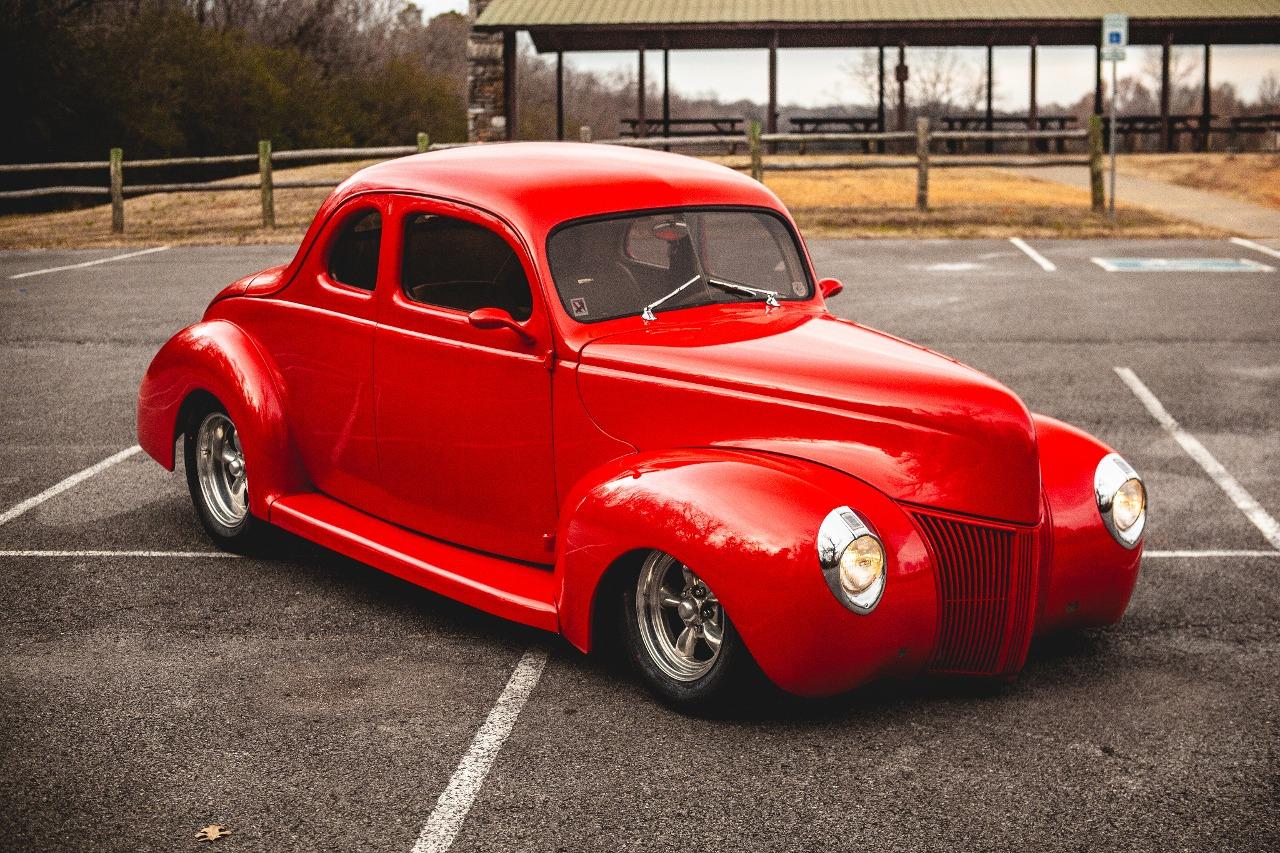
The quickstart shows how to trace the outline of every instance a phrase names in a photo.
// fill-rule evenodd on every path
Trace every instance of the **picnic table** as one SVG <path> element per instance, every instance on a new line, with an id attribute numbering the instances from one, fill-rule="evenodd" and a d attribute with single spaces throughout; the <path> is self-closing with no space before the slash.
<path id="1" fill-rule="evenodd" d="M 1133 150 L 1133 137 L 1145 135 L 1161 135 L 1164 130 L 1162 117 L 1158 114 L 1130 114 L 1117 116 L 1116 123 L 1116 135 L 1126 139 L 1126 150 Z M 1168 118 L 1169 126 L 1169 150 L 1176 151 L 1180 148 L 1180 138 L 1183 133 L 1191 133 L 1203 140 L 1212 132 L 1212 121 L 1218 117 L 1212 114 L 1206 116 L 1199 114 L 1170 114 Z M 1104 144 L 1109 144 L 1110 134 L 1110 116 L 1103 116 Z"/>
<path id="2" fill-rule="evenodd" d="M 735 154 L 737 147 L 737 138 L 743 138 L 745 134 L 743 117 L 720 116 L 716 117 L 672 118 L 665 121 L 661 117 L 653 118 L 646 117 L 644 121 L 644 136 L 690 137 L 707 136 L 720 136 L 736 138 L 729 145 L 729 154 Z M 633 117 L 619 119 L 622 126 L 620 136 L 624 138 L 636 138 L 641 120 Z"/>
<path id="3" fill-rule="evenodd" d="M 876 116 L 826 116 L 810 116 L 794 117 L 789 119 L 793 132 L 800 134 L 812 134 L 828 132 L 867 133 L 880 131 L 879 120 Z M 863 152 L 871 152 L 872 141 L 866 140 L 862 142 Z M 799 147 L 799 153 L 804 154 L 807 146 L 802 142 Z"/>
<path id="4" fill-rule="evenodd" d="M 950 131 L 1021 130 L 1027 130 L 1030 124 L 1029 114 L 1015 115 L 992 115 L 989 128 L 987 114 L 971 114 L 943 115 L 940 120 L 943 130 Z M 1077 119 L 1074 115 L 1064 114 L 1037 114 L 1034 129 L 1044 131 L 1073 129 L 1077 123 Z M 964 144 L 962 140 L 947 140 L 946 148 L 949 153 L 955 153 L 959 150 L 963 150 Z M 1036 150 L 1046 150 L 1048 140 L 1036 140 Z M 1058 139 L 1055 146 L 1058 153 L 1063 153 L 1065 140 Z M 988 143 L 988 151 L 992 146 Z"/>
<path id="5" fill-rule="evenodd" d="M 1280 134 L 1280 113 L 1270 113 L 1229 117 L 1228 121 L 1229 139 L 1229 146 L 1234 149 L 1238 147 L 1239 134 L 1256 134 L 1275 133 Z"/>

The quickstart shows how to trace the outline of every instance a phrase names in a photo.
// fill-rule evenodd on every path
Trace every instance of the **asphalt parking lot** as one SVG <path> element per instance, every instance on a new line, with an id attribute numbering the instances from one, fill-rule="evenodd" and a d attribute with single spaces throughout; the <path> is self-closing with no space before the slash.
<path id="1" fill-rule="evenodd" d="M 0 848 L 18 850 L 412 850 L 522 656 L 530 650 L 548 661 L 465 813 L 451 850 L 1266 849 L 1280 844 L 1280 552 L 1262 529 L 1280 513 L 1280 279 L 1280 241 L 1029 241 L 1031 254 L 1007 241 L 814 241 L 817 272 L 845 280 L 832 310 L 948 353 L 998 377 L 1035 409 L 1084 427 L 1120 450 L 1146 477 L 1153 503 L 1147 557 L 1130 611 L 1117 627 L 1038 641 L 1017 683 L 996 687 L 956 681 L 877 685 L 828 702 L 763 704 L 729 720 L 694 720 L 665 711 L 615 664 L 581 656 L 556 638 L 499 621 L 302 542 L 286 542 L 274 560 L 214 556 L 191 511 L 181 473 L 168 474 L 141 454 L 131 455 L 20 512 L 25 502 L 133 444 L 137 382 L 154 351 L 230 280 L 291 256 L 288 247 L 177 248 L 95 264 L 124 250 L 0 253 L 0 675 Z M 1092 258 L 1248 260 L 1241 271 L 1109 272 Z M 1181 428 L 1160 424 L 1132 381 L 1136 379 Z M 233 834 L 201 846 L 194 833 L 217 822 Z M 1221 465 L 1216 475 L 1186 449 L 1188 436 Z"/>

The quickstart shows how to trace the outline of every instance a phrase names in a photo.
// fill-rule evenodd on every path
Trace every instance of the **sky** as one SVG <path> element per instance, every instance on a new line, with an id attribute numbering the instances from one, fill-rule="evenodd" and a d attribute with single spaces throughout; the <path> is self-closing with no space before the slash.
<path id="1" fill-rule="evenodd" d="M 865 85 L 858 79 L 862 51 L 854 49 L 782 49 L 778 55 L 778 96 L 780 104 L 809 108 L 835 104 L 869 104 Z M 763 104 L 767 96 L 767 50 L 723 50 L 719 51 L 672 51 L 670 61 L 672 90 L 688 97 L 711 94 L 727 102 L 746 98 Z M 1038 103 L 1070 105 L 1094 89 L 1093 49 L 1088 47 L 1040 47 L 1038 59 Z M 1260 83 L 1269 72 L 1280 76 L 1280 45 L 1214 46 L 1211 59 L 1213 84 L 1231 82 L 1246 101 L 1256 99 Z M 1029 95 L 1029 47 L 998 47 L 995 51 L 995 108 L 1000 111 L 1026 108 Z M 620 72 L 634 74 L 637 63 L 636 52 L 566 53 L 566 66 L 601 73 Z M 984 49 L 957 49 L 958 75 L 977 85 L 984 70 Z M 1149 57 L 1159 56 L 1159 47 L 1129 48 L 1127 59 L 1119 67 L 1119 76 L 1141 76 Z M 1191 84 L 1200 85 L 1202 52 L 1199 46 L 1174 47 L 1174 61 L 1192 70 Z M 427 17 L 447 11 L 466 12 L 466 0 L 415 0 Z M 646 76 L 657 84 L 661 78 L 661 52 L 652 51 L 646 57 Z M 892 88 L 892 66 L 896 61 L 896 52 L 886 51 L 887 87 Z M 908 66 L 917 52 L 908 48 Z"/>

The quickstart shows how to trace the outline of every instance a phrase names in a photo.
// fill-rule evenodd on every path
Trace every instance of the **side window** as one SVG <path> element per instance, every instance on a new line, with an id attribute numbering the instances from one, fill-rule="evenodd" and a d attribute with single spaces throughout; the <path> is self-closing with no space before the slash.
<path id="1" fill-rule="evenodd" d="M 346 286 L 368 291 L 374 291 L 377 278 L 378 260 L 382 229 L 380 214 L 374 209 L 350 217 L 343 225 L 340 232 L 333 242 L 329 257 L 329 274 L 331 279 Z"/>
<path id="2" fill-rule="evenodd" d="M 529 319 L 532 309 L 531 290 L 517 255 L 502 237 L 485 227 L 449 217 L 426 214 L 413 214 L 406 219 L 404 228 L 402 284 L 405 295 L 414 302 L 468 312 L 487 307 L 504 309 L 517 321 Z"/>

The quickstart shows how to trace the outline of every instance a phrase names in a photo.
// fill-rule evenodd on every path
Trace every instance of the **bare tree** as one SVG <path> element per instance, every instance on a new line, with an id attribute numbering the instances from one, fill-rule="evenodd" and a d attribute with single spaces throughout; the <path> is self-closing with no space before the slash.
<path id="1" fill-rule="evenodd" d="M 1258 104 L 1260 111 L 1264 112 L 1280 110 L 1280 76 L 1274 70 L 1267 72 L 1260 85 L 1259 89 Z"/>
<path id="2" fill-rule="evenodd" d="M 934 48 L 916 53 L 908 86 L 908 99 L 918 110 L 932 114 L 944 114 L 953 110 L 971 111 L 977 108 L 982 81 L 979 73 L 954 50 L 945 48 Z"/>
<path id="3" fill-rule="evenodd" d="M 985 75 L 955 51 L 943 48 L 912 49 L 907 57 L 910 73 L 907 92 L 908 105 L 916 111 L 936 115 L 955 110 L 975 110 L 985 91 Z M 852 79 L 865 96 L 865 103 L 876 105 L 879 95 L 879 52 L 873 49 L 864 51 L 857 60 L 844 63 L 840 68 L 845 76 Z M 897 61 L 886 56 L 886 98 L 890 105 L 897 102 L 892 67 Z"/>

